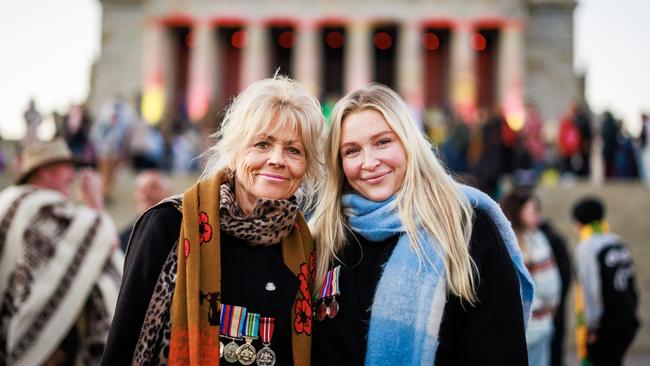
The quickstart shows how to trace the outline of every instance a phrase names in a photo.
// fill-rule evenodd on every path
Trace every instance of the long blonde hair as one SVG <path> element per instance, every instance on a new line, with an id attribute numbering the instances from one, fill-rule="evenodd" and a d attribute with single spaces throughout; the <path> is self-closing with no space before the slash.
<path id="1" fill-rule="evenodd" d="M 406 105 L 397 93 L 382 85 L 372 84 L 366 87 L 348 94 L 335 105 L 332 115 L 332 123 L 325 145 L 325 161 L 328 173 L 321 187 L 317 204 L 309 224 L 318 248 L 317 279 L 324 278 L 330 264 L 346 243 L 346 231 L 350 230 L 343 215 L 340 202 L 346 179 L 343 172 L 339 150 L 342 124 L 349 115 L 366 110 L 373 110 L 379 112 L 401 141 L 407 156 L 406 175 L 397 196 L 399 216 L 421 265 L 427 260 L 422 246 L 434 244 L 420 242 L 416 227 L 420 225 L 439 241 L 440 245 L 434 249 L 443 256 L 448 291 L 471 303 L 476 303 L 476 267 L 469 254 L 468 244 L 470 239 L 474 212 L 469 202 L 459 189 L 458 185 L 443 167 L 434 153 L 431 146 L 410 116 Z"/>
<path id="2" fill-rule="evenodd" d="M 235 98 L 228 108 L 219 130 L 209 137 L 217 141 L 203 155 L 205 167 L 198 181 L 206 180 L 226 168 L 235 170 L 240 158 L 256 136 L 263 132 L 273 132 L 272 129 L 289 128 L 300 131 L 305 151 L 306 169 L 301 188 L 297 193 L 304 207 L 310 207 L 318 185 L 319 178 L 322 174 L 322 138 L 324 121 L 318 100 L 309 94 L 305 88 L 287 77 L 276 76 L 258 81 L 252 84 Z"/>

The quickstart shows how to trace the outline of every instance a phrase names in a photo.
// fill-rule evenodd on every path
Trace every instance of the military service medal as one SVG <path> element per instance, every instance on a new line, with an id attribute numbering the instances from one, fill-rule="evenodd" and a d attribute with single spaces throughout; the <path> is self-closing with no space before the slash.
<path id="1" fill-rule="evenodd" d="M 252 344 L 253 340 L 258 338 L 260 314 L 252 313 L 248 313 L 243 331 L 241 334 L 245 339 L 245 343 L 238 348 L 236 352 L 237 358 L 240 363 L 244 365 L 250 365 L 256 360 L 256 350 Z"/>
<path id="2" fill-rule="evenodd" d="M 223 349 L 223 356 L 226 361 L 230 363 L 238 362 L 237 351 L 239 347 L 235 340 L 240 338 L 243 324 L 242 319 L 246 319 L 247 309 L 244 307 L 222 304 L 221 311 L 221 330 L 222 336 L 231 340 Z"/>
<path id="3" fill-rule="evenodd" d="M 274 366 L 276 360 L 276 356 L 274 352 L 270 347 L 271 342 L 274 330 L 274 326 L 275 318 L 267 317 L 262 317 L 259 322 L 259 326 L 260 336 L 263 344 L 263 348 L 258 352 L 256 357 L 258 366 Z"/>
<path id="4" fill-rule="evenodd" d="M 319 295 L 319 304 L 315 312 L 315 316 L 318 321 L 323 321 L 326 317 L 333 318 L 338 314 L 339 309 L 339 305 L 335 297 L 340 294 L 339 287 L 340 265 L 327 272 L 325 277 L 322 289 Z"/>

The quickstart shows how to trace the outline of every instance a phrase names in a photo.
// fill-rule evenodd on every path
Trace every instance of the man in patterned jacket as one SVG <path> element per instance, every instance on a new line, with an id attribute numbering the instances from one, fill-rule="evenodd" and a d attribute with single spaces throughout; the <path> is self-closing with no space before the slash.
<path id="1" fill-rule="evenodd" d="M 83 204 L 75 204 L 69 198 L 70 190 L 76 174 L 72 155 L 62 139 L 50 142 L 37 142 L 24 149 L 20 173 L 15 183 L 0 192 L 0 365 L 32 365 L 97 364 L 101 356 L 113 314 L 120 283 L 123 259 L 118 246 L 116 231 L 112 221 L 104 210 L 99 177 L 89 169 L 80 173 L 80 198 Z"/>

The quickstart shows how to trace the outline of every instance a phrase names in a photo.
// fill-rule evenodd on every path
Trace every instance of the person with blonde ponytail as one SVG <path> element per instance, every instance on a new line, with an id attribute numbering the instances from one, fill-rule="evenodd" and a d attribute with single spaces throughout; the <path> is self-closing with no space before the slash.
<path id="1" fill-rule="evenodd" d="M 319 192 L 319 198 L 309 223 L 317 248 L 315 317 L 312 356 L 312 365 L 527 365 L 525 324 L 530 314 L 533 288 L 514 234 L 498 205 L 483 193 L 458 183 L 447 173 L 409 113 L 406 105 L 397 93 L 382 85 L 373 84 L 348 94 L 335 105 L 325 148 L 325 160 L 328 172 Z"/>

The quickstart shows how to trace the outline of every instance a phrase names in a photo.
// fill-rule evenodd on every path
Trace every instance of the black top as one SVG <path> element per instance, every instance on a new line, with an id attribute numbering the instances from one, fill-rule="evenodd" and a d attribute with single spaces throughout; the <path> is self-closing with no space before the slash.
<path id="1" fill-rule="evenodd" d="M 485 213 L 477 210 L 470 245 L 470 254 L 478 267 L 480 279 L 477 295 L 480 303 L 473 307 L 466 303 L 462 304 L 457 296 L 450 295 L 444 309 L 436 358 L 436 365 L 527 365 L 527 353 L 518 278 L 509 254 L 495 225 Z M 337 298 L 340 306 L 339 313 L 335 318 L 314 322 L 312 344 L 312 365 L 362 365 L 364 361 L 372 298 L 377 283 L 380 277 L 382 265 L 386 263 L 397 242 L 397 235 L 382 242 L 370 242 L 355 234 L 348 243 L 341 256 L 341 271 L 339 280 L 340 294 Z"/>
<path id="2" fill-rule="evenodd" d="M 275 329 L 271 346 L 277 357 L 276 365 L 293 365 L 291 342 L 292 327 L 290 314 L 299 286 L 299 280 L 283 262 L 281 245 L 263 247 L 250 245 L 243 241 L 221 232 L 220 236 L 221 252 L 221 293 L 222 303 L 246 307 L 249 312 L 259 313 L 263 317 L 275 317 Z M 124 273 L 116 310 L 102 361 L 102 365 L 127 365 L 131 363 L 146 311 L 155 285 L 163 265 L 179 236 L 182 216 L 180 212 L 170 205 L 162 205 L 148 211 L 136 226 L 126 257 Z M 253 346 L 258 350 L 262 348 L 261 339 L 253 340 Z M 222 343 L 227 344 L 230 340 L 222 338 Z"/>
<path id="3" fill-rule="evenodd" d="M 599 328 L 595 330 L 597 335 L 608 334 L 614 334 L 624 336 L 635 333 L 639 326 L 637 315 L 638 303 L 638 296 L 636 287 L 635 270 L 630 251 L 623 242 L 617 240 L 604 245 L 596 254 L 597 273 L 600 278 L 600 287 L 602 306 L 602 314 L 599 320 Z"/>

